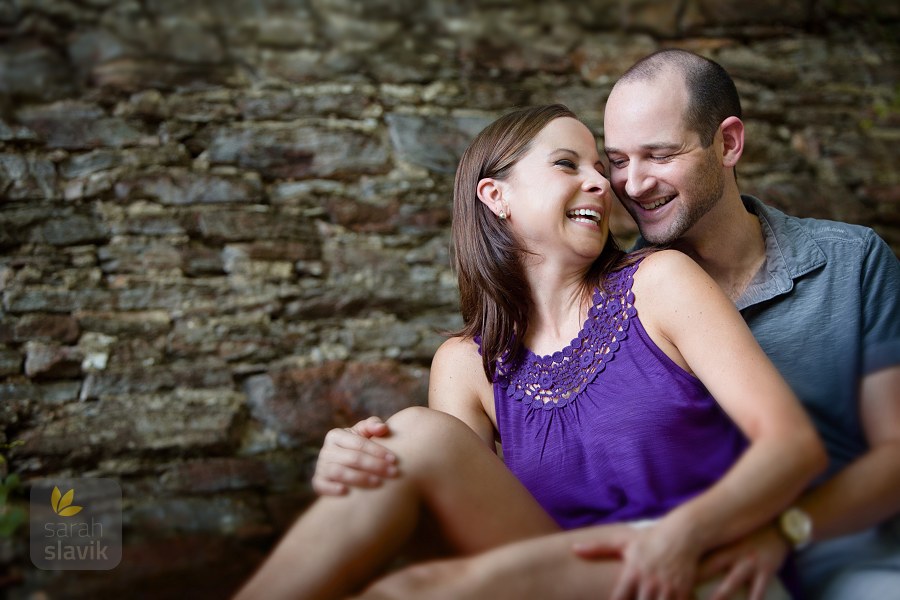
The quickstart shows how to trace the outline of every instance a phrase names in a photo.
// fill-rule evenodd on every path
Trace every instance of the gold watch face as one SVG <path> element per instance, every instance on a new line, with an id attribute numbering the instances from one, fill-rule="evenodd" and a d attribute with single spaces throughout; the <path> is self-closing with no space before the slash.
<path id="1" fill-rule="evenodd" d="M 796 548 L 804 547 L 809 541 L 812 531 L 812 525 L 810 517 L 804 512 L 795 508 L 791 508 L 783 513 L 781 520 L 781 525 L 784 532 L 794 544 Z"/>

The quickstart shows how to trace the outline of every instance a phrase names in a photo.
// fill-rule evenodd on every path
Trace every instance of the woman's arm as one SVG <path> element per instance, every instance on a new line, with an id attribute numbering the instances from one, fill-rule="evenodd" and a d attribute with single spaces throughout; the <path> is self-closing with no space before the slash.
<path id="1" fill-rule="evenodd" d="M 436 352 L 431 366 L 429 384 L 429 407 L 453 415 L 465 423 L 488 445 L 493 449 L 495 436 L 493 394 L 492 386 L 485 375 L 477 345 L 471 339 L 451 338 L 443 343 Z"/>
<path id="2" fill-rule="evenodd" d="M 580 545 L 578 552 L 584 556 L 598 556 L 611 551 L 621 554 L 627 564 L 613 598 L 626 597 L 638 587 L 642 593 L 673 592 L 673 597 L 685 597 L 693 582 L 698 559 L 707 551 L 741 537 L 782 511 L 826 464 L 826 455 L 817 433 L 791 390 L 761 349 L 738 312 L 716 283 L 688 257 L 675 251 L 661 251 L 646 258 L 635 274 L 634 288 L 636 309 L 648 334 L 671 359 L 699 378 L 750 441 L 748 449 L 720 480 L 706 491 L 676 508 L 652 526 L 609 540 L 601 531 L 596 542 Z"/>
<path id="3" fill-rule="evenodd" d="M 750 446 L 734 466 L 709 490 L 674 510 L 663 520 L 684 531 L 703 551 L 728 542 L 750 531 L 783 510 L 825 466 L 827 459 L 824 448 L 809 419 L 790 388 L 760 347 L 733 304 L 710 277 L 688 257 L 675 251 L 664 251 L 649 257 L 638 270 L 635 280 L 635 297 L 641 319 L 651 336 L 661 335 L 660 346 L 697 376 L 750 441 Z"/>

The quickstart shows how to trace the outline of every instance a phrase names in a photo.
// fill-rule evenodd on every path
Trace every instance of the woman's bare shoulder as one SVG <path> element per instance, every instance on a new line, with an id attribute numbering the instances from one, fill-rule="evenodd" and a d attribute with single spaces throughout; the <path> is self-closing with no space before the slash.
<path id="1" fill-rule="evenodd" d="M 444 341 L 435 353 L 432 364 L 432 370 L 437 369 L 461 373 L 475 369 L 475 373 L 483 372 L 478 344 L 472 338 L 455 336 Z"/>
<path id="2" fill-rule="evenodd" d="M 477 431 L 492 429 L 490 420 L 483 422 L 492 412 L 492 387 L 486 376 L 477 344 L 471 338 L 453 337 L 448 339 L 439 347 L 432 362 L 429 387 L 429 405 L 433 408 L 452 414 L 463 420 Z"/>
<path id="3" fill-rule="evenodd" d="M 647 255 L 642 261 L 635 274 L 635 282 L 646 280 L 651 283 L 662 283 L 679 280 L 684 277 L 697 277 L 704 279 L 708 277 L 699 265 L 690 257 L 680 251 L 669 249 L 663 249 Z"/>
<path id="4" fill-rule="evenodd" d="M 725 296 L 714 280 L 689 256 L 676 250 L 661 250 L 646 257 L 635 273 L 633 288 L 635 302 L 645 326 L 650 325 L 661 330 L 668 330 L 675 317 L 681 317 L 714 308 L 735 311 L 733 304 Z"/>
<path id="5" fill-rule="evenodd" d="M 472 338 L 459 336 L 453 336 L 445 340 L 439 347 L 435 355 L 446 355 L 447 358 L 461 359 L 475 357 L 476 359 L 480 356 L 478 345 Z"/>

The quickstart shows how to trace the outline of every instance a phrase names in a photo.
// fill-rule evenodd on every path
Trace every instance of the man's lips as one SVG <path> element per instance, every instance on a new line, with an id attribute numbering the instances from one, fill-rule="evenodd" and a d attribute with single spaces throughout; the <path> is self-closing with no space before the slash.
<path id="1" fill-rule="evenodd" d="M 633 201 L 644 210 L 652 210 L 658 208 L 667 204 L 676 197 L 672 195 L 648 201 L 641 201 L 635 200 Z"/>

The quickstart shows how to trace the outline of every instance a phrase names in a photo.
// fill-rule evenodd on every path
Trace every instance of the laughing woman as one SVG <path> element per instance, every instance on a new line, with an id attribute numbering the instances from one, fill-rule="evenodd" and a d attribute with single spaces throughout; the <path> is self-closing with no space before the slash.
<path id="1" fill-rule="evenodd" d="M 682 599 L 690 593 L 700 556 L 747 533 L 782 511 L 824 465 L 824 449 L 794 396 L 755 341 L 734 306 L 711 279 L 686 256 L 670 250 L 624 255 L 607 231 L 613 199 L 593 134 L 567 108 L 557 104 L 510 112 L 480 132 L 462 157 L 455 180 L 453 238 L 464 328 L 439 348 L 430 373 L 429 408 L 410 408 L 390 417 L 378 445 L 351 430 L 331 433 L 317 466 L 318 490 L 335 492 L 321 498 L 298 520 L 240 594 L 242 598 L 338 598 L 367 589 L 427 515 L 438 523 L 442 534 L 460 556 L 504 548 L 497 560 L 515 563 L 517 550 L 547 552 L 547 568 L 558 569 L 565 582 L 553 590 L 531 589 L 527 572 L 504 583 L 507 596 L 605 597 L 613 591 Z M 642 522 L 646 527 L 623 526 L 620 559 L 587 563 L 568 551 L 574 541 L 589 540 L 594 525 Z M 369 594 L 421 594 L 421 586 L 434 586 L 440 566 L 397 573 L 368 588 Z M 378 487 L 366 487 L 365 461 L 381 464 L 388 452 L 401 470 Z M 464 597 L 477 575 L 429 588 L 430 597 Z M 503 448 L 503 461 L 492 451 L 498 438 Z M 585 577 L 564 577 L 589 568 Z"/>

